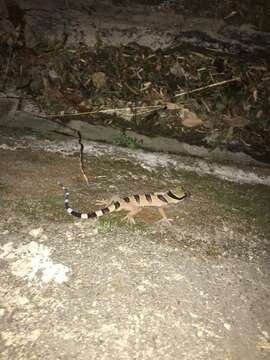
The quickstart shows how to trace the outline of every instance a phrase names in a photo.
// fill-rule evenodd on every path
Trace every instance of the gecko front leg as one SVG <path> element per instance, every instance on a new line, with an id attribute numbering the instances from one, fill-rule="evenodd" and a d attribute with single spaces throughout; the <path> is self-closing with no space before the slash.
<path id="1" fill-rule="evenodd" d="M 170 223 L 173 222 L 173 219 L 168 218 L 165 212 L 164 208 L 160 207 L 159 209 L 158 207 L 158 210 L 162 217 L 161 221 L 166 223 Z"/>

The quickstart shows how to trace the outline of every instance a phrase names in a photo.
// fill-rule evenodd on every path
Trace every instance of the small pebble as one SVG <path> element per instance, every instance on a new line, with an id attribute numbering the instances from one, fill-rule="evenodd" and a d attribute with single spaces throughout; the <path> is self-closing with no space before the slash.
<path id="1" fill-rule="evenodd" d="M 39 237 L 43 232 L 43 229 L 40 227 L 41 228 L 33 229 L 29 232 L 29 236 L 30 235 L 35 238 Z"/>

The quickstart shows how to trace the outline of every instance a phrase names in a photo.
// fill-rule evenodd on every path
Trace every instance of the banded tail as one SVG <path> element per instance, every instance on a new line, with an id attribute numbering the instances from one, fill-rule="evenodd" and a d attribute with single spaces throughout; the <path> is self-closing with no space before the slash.
<path id="1" fill-rule="evenodd" d="M 63 186 L 64 194 L 64 203 L 66 211 L 71 215 L 78 218 L 85 219 L 95 219 L 104 215 L 108 213 L 110 213 L 116 210 L 120 207 L 120 203 L 117 201 L 114 202 L 108 206 L 96 211 L 94 211 L 87 213 L 82 213 L 70 207 L 69 202 L 69 191 L 64 187 Z"/>

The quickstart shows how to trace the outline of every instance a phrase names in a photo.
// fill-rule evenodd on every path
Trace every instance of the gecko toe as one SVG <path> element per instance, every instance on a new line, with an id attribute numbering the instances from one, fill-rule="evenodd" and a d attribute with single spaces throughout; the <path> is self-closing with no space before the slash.
<path id="1" fill-rule="evenodd" d="M 157 222 L 160 223 L 162 225 L 172 225 L 172 224 L 174 220 L 170 218 L 163 218 Z"/>
<path id="2" fill-rule="evenodd" d="M 101 206 L 108 206 L 109 205 L 108 200 L 102 199 L 101 200 L 97 200 L 95 203 L 96 205 Z"/>
<path id="3" fill-rule="evenodd" d="M 132 216 L 128 215 L 127 215 L 120 220 L 123 222 L 125 221 L 130 224 L 134 224 L 136 223 L 134 218 Z"/>

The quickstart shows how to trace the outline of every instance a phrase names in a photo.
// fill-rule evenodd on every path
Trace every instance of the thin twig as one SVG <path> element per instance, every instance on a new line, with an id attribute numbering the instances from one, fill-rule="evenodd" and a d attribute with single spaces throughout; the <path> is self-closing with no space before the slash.
<path id="1" fill-rule="evenodd" d="M 175 98 L 178 97 L 194 93 L 199 92 L 206 89 L 216 87 L 223 85 L 227 83 L 238 81 L 240 81 L 240 79 L 238 78 L 235 78 L 231 79 L 222 81 L 212 84 L 201 87 L 193 90 L 187 91 L 174 95 Z"/>
<path id="2" fill-rule="evenodd" d="M 92 111 L 88 112 L 74 113 L 70 114 L 72 113 L 66 114 L 68 113 L 62 114 L 56 114 L 46 115 L 50 118 L 58 118 L 74 116 L 91 115 L 91 114 L 104 113 L 121 112 L 133 110 L 157 110 L 162 109 L 167 105 L 151 105 L 153 106 L 135 107 L 131 107 L 133 108 L 128 107 L 124 108 L 114 108 Z"/>
<path id="3" fill-rule="evenodd" d="M 85 180 L 88 186 L 90 186 L 90 184 L 87 176 L 84 169 L 83 156 L 84 144 L 83 146 L 82 139 L 80 131 L 77 131 L 79 146 L 80 144 L 80 169 Z"/>

